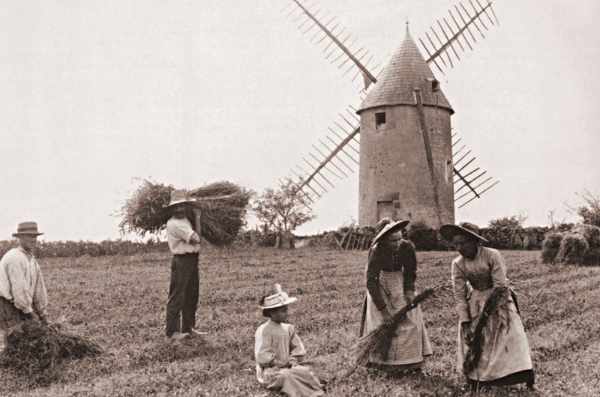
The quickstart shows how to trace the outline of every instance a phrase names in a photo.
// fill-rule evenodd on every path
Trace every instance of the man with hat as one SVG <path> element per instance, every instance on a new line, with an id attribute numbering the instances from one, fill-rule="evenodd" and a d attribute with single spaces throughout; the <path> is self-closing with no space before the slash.
<path id="1" fill-rule="evenodd" d="M 38 232 L 37 222 L 23 222 L 18 225 L 17 230 L 13 235 L 18 241 L 18 246 L 6 252 L 0 261 L 0 351 L 4 350 L 8 333 L 17 325 L 22 322 L 33 319 L 35 313 L 41 322 L 46 323 L 47 293 L 40 267 L 34 255 L 34 250 L 37 243 L 37 237 L 43 233 Z"/>
<path id="2" fill-rule="evenodd" d="M 166 227 L 168 245 L 173 256 L 171 264 L 171 275 L 168 300 L 166 312 L 166 334 L 169 339 L 176 341 L 187 337 L 191 334 L 202 334 L 195 330 L 195 317 L 199 295 L 199 282 L 198 259 L 200 248 L 200 236 L 193 228 L 191 222 L 187 216 L 189 206 L 193 201 L 184 190 L 174 190 L 171 194 L 171 199 L 167 209 L 171 214 Z"/>

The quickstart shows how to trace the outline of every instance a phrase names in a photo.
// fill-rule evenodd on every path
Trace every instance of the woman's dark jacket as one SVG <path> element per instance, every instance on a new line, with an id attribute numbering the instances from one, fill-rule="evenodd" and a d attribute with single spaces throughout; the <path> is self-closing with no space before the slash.
<path id="1" fill-rule="evenodd" d="M 403 287 L 404 293 L 415 290 L 414 286 L 416 278 L 417 263 L 414 245 L 409 240 L 401 240 L 399 247 L 396 249 L 392 248 L 387 241 L 381 241 L 373 245 L 369 251 L 367 271 L 367 289 L 374 303 L 378 310 L 383 310 L 386 305 L 382 295 L 382 290 L 379 285 L 379 277 L 381 271 L 392 272 L 399 271 L 403 271 Z"/>

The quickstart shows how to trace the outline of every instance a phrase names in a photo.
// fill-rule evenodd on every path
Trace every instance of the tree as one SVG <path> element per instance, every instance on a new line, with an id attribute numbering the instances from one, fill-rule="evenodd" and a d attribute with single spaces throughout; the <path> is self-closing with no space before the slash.
<path id="1" fill-rule="evenodd" d="M 288 178 L 280 182 L 278 189 L 268 188 L 254 200 L 252 208 L 255 213 L 257 218 L 262 224 L 264 231 L 275 232 L 280 238 L 285 235 L 288 235 L 298 227 L 315 218 L 309 206 L 308 198 L 303 193 L 297 189 L 297 185 L 292 179 Z"/>
<path id="2" fill-rule="evenodd" d="M 493 242 L 495 247 L 501 249 L 507 249 L 522 248 L 524 244 L 524 234 L 523 223 L 526 219 L 526 215 L 520 214 L 507 217 L 498 218 L 489 222 L 489 226 L 484 237 Z"/>
<path id="3" fill-rule="evenodd" d="M 600 196 L 594 195 L 591 191 L 586 190 L 582 193 L 578 194 L 581 199 L 583 200 L 584 204 L 580 206 L 576 209 L 577 214 L 581 217 L 583 223 L 598 226 L 600 227 Z"/>
<path id="4" fill-rule="evenodd" d="M 513 229 L 522 228 L 524 223 L 527 218 L 525 215 L 521 214 L 519 215 L 515 215 L 508 217 L 504 217 L 489 221 L 489 228 L 496 228 L 507 227 Z"/>

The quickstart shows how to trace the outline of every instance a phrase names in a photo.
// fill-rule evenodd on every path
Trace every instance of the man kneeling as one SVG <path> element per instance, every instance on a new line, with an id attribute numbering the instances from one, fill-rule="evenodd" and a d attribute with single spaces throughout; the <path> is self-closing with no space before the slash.
<path id="1" fill-rule="evenodd" d="M 23 222 L 18 225 L 18 231 L 12 235 L 17 238 L 19 243 L 18 247 L 10 249 L 0 260 L 0 353 L 6 348 L 7 336 L 18 325 L 26 321 L 35 319 L 34 313 L 42 323 L 46 324 L 46 309 L 48 302 L 46 289 L 43 276 L 39 265 L 34 255 L 34 251 L 37 244 L 37 237 L 43 234 L 38 231 L 37 222 Z"/>

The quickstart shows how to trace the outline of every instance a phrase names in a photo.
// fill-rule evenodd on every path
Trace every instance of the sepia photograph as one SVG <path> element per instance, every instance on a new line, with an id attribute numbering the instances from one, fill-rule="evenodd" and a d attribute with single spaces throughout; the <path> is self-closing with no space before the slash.
<path id="1" fill-rule="evenodd" d="M 0 397 L 250 396 L 254 397 L 377 396 L 559 396 L 590 397 L 600 395 L 600 248 L 600 66 L 600 2 L 556 0 L 243 0 L 5 0 L 0 8 L 0 180 L 2 187 L 0 230 Z"/>

